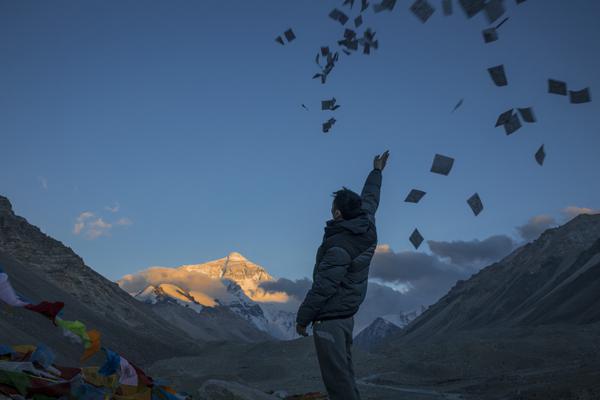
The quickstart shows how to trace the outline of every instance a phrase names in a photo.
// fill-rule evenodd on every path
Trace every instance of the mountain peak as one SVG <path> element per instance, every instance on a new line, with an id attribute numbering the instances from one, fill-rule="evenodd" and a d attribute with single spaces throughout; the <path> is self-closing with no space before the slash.
<path id="1" fill-rule="evenodd" d="M 237 252 L 231 252 L 227 257 L 228 260 L 233 261 L 247 261 L 247 258 L 246 258 L 241 254 Z"/>
<path id="2" fill-rule="evenodd" d="M 12 210 L 12 205 L 9 199 L 5 197 L 0 195 L 0 215 L 3 214 L 7 214 L 14 215 L 13 208 Z"/>

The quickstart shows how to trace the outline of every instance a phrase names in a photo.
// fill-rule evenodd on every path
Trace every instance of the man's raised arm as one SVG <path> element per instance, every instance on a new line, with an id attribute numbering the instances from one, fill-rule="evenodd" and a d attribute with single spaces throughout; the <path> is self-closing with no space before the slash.
<path id="1" fill-rule="evenodd" d="M 379 204 L 382 179 L 382 171 L 385 167 L 389 156 L 389 151 L 385 151 L 382 155 L 377 155 L 373 162 L 373 169 L 368 176 L 365 183 L 361 194 L 362 202 L 362 207 L 369 215 L 374 216 Z"/>

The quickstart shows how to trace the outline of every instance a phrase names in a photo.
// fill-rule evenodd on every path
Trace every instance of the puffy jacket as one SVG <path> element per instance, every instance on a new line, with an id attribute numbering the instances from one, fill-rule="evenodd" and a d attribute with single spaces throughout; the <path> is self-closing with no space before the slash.
<path id="1" fill-rule="evenodd" d="M 355 315 L 366 296 L 370 263 L 375 251 L 377 243 L 377 234 L 375 224 L 375 213 L 378 208 L 382 178 L 381 171 L 374 169 L 368 176 L 362 191 L 362 213 L 354 219 L 336 221 L 332 220 L 328 221 L 325 230 L 323 241 L 317 252 L 316 262 L 313 274 L 313 284 L 298 311 L 296 322 L 300 325 L 306 326 L 313 321 L 343 318 L 347 318 Z"/>

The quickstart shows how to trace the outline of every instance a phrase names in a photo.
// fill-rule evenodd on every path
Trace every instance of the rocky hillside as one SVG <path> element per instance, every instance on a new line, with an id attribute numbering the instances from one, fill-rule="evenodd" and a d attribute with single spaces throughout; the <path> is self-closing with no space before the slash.
<path id="1" fill-rule="evenodd" d="M 386 339 L 375 350 L 386 358 L 373 367 L 373 374 L 385 375 L 386 384 L 400 384 L 409 381 L 466 394 L 471 398 L 502 399 L 597 399 L 600 393 L 600 361 L 598 339 L 600 332 L 600 215 L 580 215 L 563 226 L 545 231 L 537 240 L 518 249 L 501 261 L 489 266 L 465 281 L 459 282 L 441 299 L 401 332 Z"/>
<path id="2" fill-rule="evenodd" d="M 482 270 L 466 281 L 460 281 L 439 301 L 431 307 L 407 328 L 406 335 L 414 337 L 428 337 L 466 330 L 514 326 L 526 326 L 557 323 L 562 324 L 568 323 L 581 324 L 600 321 L 599 293 L 600 289 L 600 215 L 580 215 L 561 227 L 548 230 L 536 240 L 518 249 L 504 259 Z"/>
<path id="3" fill-rule="evenodd" d="M 137 301 L 119 288 L 117 284 L 106 279 L 86 265 L 83 260 L 68 247 L 43 233 L 40 229 L 28 223 L 26 219 L 16 216 L 8 199 L 0 195 L 0 261 L 16 290 L 34 302 L 45 300 L 65 302 L 64 319 L 79 319 L 91 329 L 102 331 L 105 345 L 113 348 L 127 357 L 142 364 L 177 354 L 188 354 L 195 351 L 196 345 L 186 333 L 161 322 L 147 305 Z M 26 310 L 4 308 L 0 308 L 0 342 L 10 344 L 34 343 L 41 342 L 56 348 L 62 357 L 74 359 L 80 356 L 80 346 L 69 346 L 61 335 L 60 330 L 52 326 L 50 322 Z"/>
<path id="4" fill-rule="evenodd" d="M 398 326 L 388 321 L 381 317 L 378 317 L 367 327 L 360 332 L 354 339 L 354 345 L 359 348 L 365 351 L 369 351 L 378 345 L 381 344 L 384 339 L 400 332 L 402 329 Z"/>

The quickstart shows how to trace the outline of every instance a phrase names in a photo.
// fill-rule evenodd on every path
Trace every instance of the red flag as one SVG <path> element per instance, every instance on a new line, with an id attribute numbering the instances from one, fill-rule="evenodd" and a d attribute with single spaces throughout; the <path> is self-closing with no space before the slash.
<path id="1" fill-rule="evenodd" d="M 64 302 L 55 302 L 51 303 L 46 301 L 44 301 L 36 305 L 29 304 L 25 306 L 25 308 L 32 311 L 37 312 L 45 316 L 54 322 L 56 317 L 61 310 L 64 306 Z"/>

